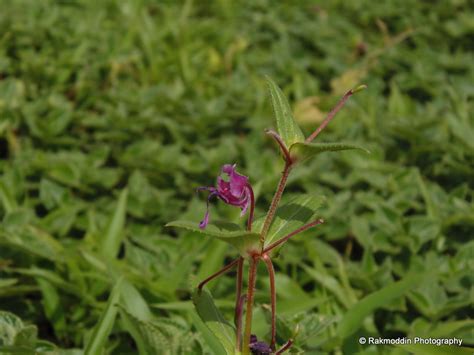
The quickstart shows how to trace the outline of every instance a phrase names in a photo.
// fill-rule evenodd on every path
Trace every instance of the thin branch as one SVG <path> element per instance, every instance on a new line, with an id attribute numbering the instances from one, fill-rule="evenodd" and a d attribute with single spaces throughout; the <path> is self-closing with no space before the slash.
<path id="1" fill-rule="evenodd" d="M 243 307 L 246 300 L 246 295 L 242 295 L 238 300 L 236 308 L 236 344 L 237 350 L 240 354 L 241 350 L 242 332 L 242 321 Z"/>
<path id="2" fill-rule="evenodd" d="M 269 256 L 266 254 L 262 256 L 265 263 L 269 274 L 270 287 L 271 309 L 271 340 L 270 347 L 274 352 L 276 344 L 276 296 L 275 277 L 275 273 L 274 269 L 273 264 Z"/>
<path id="3" fill-rule="evenodd" d="M 278 205 L 281 199 L 281 197 L 285 188 L 288 177 L 291 170 L 291 164 L 286 163 L 276 191 L 274 195 L 268 212 L 265 218 L 263 226 L 261 231 L 260 242 L 263 248 L 264 241 L 274 217 Z"/>
<path id="4" fill-rule="evenodd" d="M 234 322 L 237 327 L 237 322 L 238 316 L 237 311 L 241 297 L 242 293 L 242 289 L 243 269 L 244 257 L 239 257 L 237 267 L 236 288 L 236 300 L 235 313 Z"/>
<path id="5" fill-rule="evenodd" d="M 250 355 L 250 341 L 252 321 L 253 309 L 254 291 L 256 280 L 257 267 L 259 259 L 259 256 L 252 256 L 250 260 L 247 297 L 246 312 L 245 328 L 243 341 L 242 352 L 243 355 Z"/>
<path id="6" fill-rule="evenodd" d="M 233 267 L 239 262 L 240 258 L 233 261 L 220 270 L 210 276 L 204 280 L 200 283 L 199 282 L 198 288 L 199 292 L 201 292 L 203 287 L 210 281 L 219 276 L 222 274 L 226 273 L 228 271 Z"/>
<path id="7" fill-rule="evenodd" d="M 299 228 L 277 241 L 271 244 L 266 248 L 263 250 L 262 254 L 266 254 L 267 253 L 276 247 L 282 244 L 288 240 L 288 239 L 297 234 L 317 225 L 324 223 L 324 220 L 320 219 L 318 219 Z"/>
<path id="8" fill-rule="evenodd" d="M 328 114 L 324 120 L 318 128 L 306 139 L 306 143 L 309 143 L 316 138 L 319 134 L 329 123 L 335 116 L 339 111 L 345 104 L 348 99 L 355 93 L 365 88 L 366 88 L 365 84 L 360 86 L 354 89 L 348 90 L 336 105 Z"/>
<path id="9" fill-rule="evenodd" d="M 291 159 L 290 153 L 288 149 L 282 139 L 278 134 L 278 133 L 273 130 L 269 129 L 265 130 L 265 133 L 273 137 L 278 144 L 279 145 L 287 163 L 291 163 L 292 161 L 292 157 Z"/>
<path id="10" fill-rule="evenodd" d="M 290 348 L 293 344 L 293 340 L 291 339 L 287 341 L 288 342 L 284 344 L 275 354 L 276 355 L 282 354 L 284 352 Z"/>

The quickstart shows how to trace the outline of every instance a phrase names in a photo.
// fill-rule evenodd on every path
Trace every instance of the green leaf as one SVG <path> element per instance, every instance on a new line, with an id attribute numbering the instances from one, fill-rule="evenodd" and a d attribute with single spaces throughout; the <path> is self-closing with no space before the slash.
<path id="1" fill-rule="evenodd" d="M 298 161 L 303 161 L 323 152 L 339 151 L 344 150 L 351 150 L 355 149 L 362 150 L 368 153 L 370 153 L 368 150 L 360 146 L 354 144 L 344 143 L 293 143 L 290 148 L 290 155 L 297 157 Z"/>
<path id="2" fill-rule="evenodd" d="M 3 311 L 0 311 L 0 345 L 15 345 L 15 339 L 17 335 L 24 327 L 23 323 L 21 319 L 15 315 L 11 313 Z"/>
<path id="3" fill-rule="evenodd" d="M 39 277 L 35 279 L 41 291 L 42 295 L 42 302 L 45 314 L 50 322 L 53 326 L 56 334 L 64 334 L 66 326 L 66 322 L 65 313 L 64 309 L 61 303 L 60 295 L 55 286 L 50 282 L 43 278 Z"/>
<path id="4" fill-rule="evenodd" d="M 210 293 L 205 290 L 200 291 L 196 289 L 193 294 L 193 302 L 200 317 L 213 334 L 217 337 L 224 348 L 227 354 L 234 354 L 236 349 L 235 338 L 236 336 L 234 327 L 228 322 L 224 318 L 215 305 Z"/>
<path id="5" fill-rule="evenodd" d="M 120 314 L 126 326 L 126 328 L 131 334 L 134 339 L 137 346 L 140 351 L 139 353 L 151 354 L 156 353 L 168 353 L 170 346 L 168 339 L 160 330 L 160 329 L 150 322 L 146 322 L 137 318 L 125 309 L 120 306 Z"/>
<path id="6" fill-rule="evenodd" d="M 123 236 L 123 230 L 125 223 L 128 190 L 124 189 L 120 194 L 119 198 L 115 212 L 112 217 L 107 228 L 104 238 L 102 240 L 102 252 L 106 257 L 111 258 L 115 258 L 119 251 Z"/>
<path id="7" fill-rule="evenodd" d="M 354 301 L 354 295 L 348 295 L 347 290 L 343 288 L 339 281 L 334 277 L 324 271 L 320 271 L 309 267 L 305 265 L 302 265 L 303 269 L 313 278 L 325 288 L 329 290 L 340 302 L 344 307 L 349 308 Z"/>
<path id="8" fill-rule="evenodd" d="M 258 248 L 259 237 L 259 233 L 250 232 L 243 230 L 236 224 L 225 222 L 213 222 L 208 224 L 205 229 L 200 229 L 198 223 L 192 221 L 174 221 L 165 225 L 168 227 L 175 227 L 182 228 L 210 236 L 216 238 L 232 245 L 239 250 L 240 253 L 245 256 L 249 250 L 253 250 Z"/>
<path id="9" fill-rule="evenodd" d="M 212 274 L 221 267 L 224 263 L 225 258 L 228 250 L 228 246 L 218 240 L 211 240 L 208 246 L 204 250 L 202 261 L 196 274 L 196 279 L 202 280 Z M 212 291 L 212 287 L 218 284 L 211 281 L 208 285 L 208 289 Z"/>
<path id="10" fill-rule="evenodd" d="M 121 298 L 122 304 L 126 307 L 127 311 L 133 315 L 138 319 L 146 321 L 152 319 L 152 314 L 149 308 L 147 303 L 141 294 L 134 285 L 127 280 L 124 279 L 122 282 L 121 293 Z"/>
<path id="11" fill-rule="evenodd" d="M 343 339 L 349 336 L 358 330 L 361 326 L 365 318 L 371 314 L 377 309 L 381 307 L 389 304 L 393 301 L 406 295 L 406 293 L 419 284 L 426 275 L 422 274 L 412 274 L 399 281 L 391 284 L 365 297 L 357 303 L 345 314 L 338 327 L 338 334 Z"/>
<path id="12" fill-rule="evenodd" d="M 267 76 L 267 83 L 268 83 L 271 100 L 276 120 L 277 128 L 279 134 L 288 148 L 289 147 L 296 142 L 303 142 L 305 138 L 300 128 L 294 119 L 289 103 L 281 90 L 276 83 Z"/>
<path id="13" fill-rule="evenodd" d="M 121 289 L 122 279 L 119 279 L 112 290 L 107 303 L 106 307 L 103 312 L 99 321 L 94 328 L 91 336 L 88 340 L 85 351 L 85 355 L 100 355 L 111 332 L 114 324 L 117 312 L 117 308 L 116 304 L 118 303 L 121 293 Z"/>
<path id="14" fill-rule="evenodd" d="M 196 328 L 204 340 L 206 344 L 213 352 L 213 354 L 221 354 L 225 353 L 225 349 L 224 349 L 219 340 L 213 333 L 205 324 L 202 319 L 198 316 L 194 310 L 188 313 L 191 319 L 193 324 Z"/>
<path id="15" fill-rule="evenodd" d="M 45 258 L 55 262 L 61 262 L 64 258 L 65 253 L 62 244 L 56 240 L 53 236 L 43 230 L 30 225 L 7 228 L 0 227 L 0 243 L 5 243 L 13 246 L 27 253 Z M 9 214 L 8 218 L 13 214 Z"/>
<path id="16" fill-rule="evenodd" d="M 277 210 L 273 221 L 265 240 L 265 247 L 306 224 L 314 220 L 318 217 L 318 211 L 325 201 L 325 197 L 321 196 L 306 194 L 308 195 L 299 195 L 293 198 L 286 203 L 280 206 Z M 260 230 L 263 220 L 264 219 L 260 219 L 254 223 L 255 230 Z"/>

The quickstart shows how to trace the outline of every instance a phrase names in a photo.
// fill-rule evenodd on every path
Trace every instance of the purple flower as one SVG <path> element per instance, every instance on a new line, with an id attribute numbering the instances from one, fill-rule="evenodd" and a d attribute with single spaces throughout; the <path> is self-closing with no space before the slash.
<path id="1" fill-rule="evenodd" d="M 258 341 L 257 336 L 252 334 L 250 338 L 250 344 L 249 346 L 251 351 L 253 355 L 264 355 L 271 354 L 272 350 L 269 345 L 262 341 Z"/>
<path id="2" fill-rule="evenodd" d="M 207 210 L 203 220 L 199 224 L 200 228 L 204 229 L 209 222 L 209 202 L 212 197 L 216 196 L 229 205 L 237 206 L 241 208 L 241 217 L 245 214 L 250 205 L 253 210 L 253 191 L 248 181 L 248 177 L 241 175 L 235 171 L 236 164 L 233 165 L 227 164 L 222 167 L 221 171 L 228 176 L 228 181 L 224 180 L 220 175 L 217 179 L 217 187 L 212 186 L 208 187 L 201 187 L 197 189 L 210 191 L 207 202 Z"/>

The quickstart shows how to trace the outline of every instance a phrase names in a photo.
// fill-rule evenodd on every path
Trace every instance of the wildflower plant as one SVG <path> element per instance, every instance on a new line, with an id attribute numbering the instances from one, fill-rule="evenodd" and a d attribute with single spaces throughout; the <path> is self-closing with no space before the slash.
<path id="1" fill-rule="evenodd" d="M 293 236 L 325 222 L 317 214 L 325 198 L 310 195 L 297 197 L 287 205 L 279 206 L 289 176 L 292 170 L 305 161 L 316 155 L 324 152 L 354 149 L 364 149 L 354 144 L 338 143 L 317 143 L 313 142 L 329 123 L 352 95 L 366 87 L 362 85 L 347 92 L 330 112 L 318 128 L 306 138 L 294 119 L 288 102 L 280 89 L 272 80 L 268 78 L 268 85 L 278 131 L 269 130 L 265 132 L 276 141 L 284 161 L 284 168 L 267 213 L 263 218 L 254 220 L 255 199 L 249 177 L 237 172 L 237 166 L 227 164 L 222 167 L 222 176 L 218 176 L 216 186 L 197 188 L 208 192 L 207 211 L 201 222 L 179 220 L 170 223 L 166 226 L 183 228 L 202 233 L 233 245 L 240 253 L 239 257 L 198 284 L 193 296 L 193 300 L 200 317 L 219 340 L 227 354 L 281 354 L 292 346 L 294 339 L 289 339 L 278 347 L 277 340 L 277 314 L 275 273 L 272 261 L 276 251 Z M 268 272 L 270 291 L 271 327 L 269 344 L 259 340 L 252 332 L 252 320 L 257 270 L 260 260 L 264 263 Z M 204 286 L 210 281 L 234 268 L 237 268 L 234 326 L 225 320 L 215 306 L 210 293 L 204 290 Z M 246 230 L 233 223 L 210 220 L 209 202 L 213 196 L 225 203 L 241 208 L 241 216 L 247 214 Z M 246 260 L 249 264 L 246 294 L 243 291 L 243 267 Z"/>

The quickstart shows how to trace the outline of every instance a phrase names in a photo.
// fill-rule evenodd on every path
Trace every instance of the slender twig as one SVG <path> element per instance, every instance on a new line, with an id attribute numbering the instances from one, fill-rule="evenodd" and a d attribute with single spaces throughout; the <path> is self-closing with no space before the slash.
<path id="1" fill-rule="evenodd" d="M 242 289 L 243 269 L 244 257 L 239 257 L 237 267 L 236 288 L 236 299 L 235 314 L 234 321 L 237 327 L 238 312 L 238 308 L 242 293 Z"/>
<path id="2" fill-rule="evenodd" d="M 366 87 L 365 86 L 365 85 L 357 87 L 359 88 L 348 90 L 344 95 L 339 101 L 336 105 L 328 114 L 324 120 L 318 128 L 306 139 L 306 143 L 308 143 L 315 139 L 319 134 L 329 123 L 335 116 L 338 112 L 345 104 L 348 99 L 356 92 Z"/>
<path id="3" fill-rule="evenodd" d="M 271 244 L 266 248 L 263 250 L 262 254 L 266 254 L 267 253 L 276 247 L 280 245 L 286 241 L 293 236 L 310 228 L 323 223 L 325 222 L 321 219 L 317 219 L 319 220 L 314 221 L 303 226 L 297 229 L 286 236 L 275 242 Z"/>
<path id="4" fill-rule="evenodd" d="M 260 242 L 263 248 L 264 241 L 274 217 L 278 205 L 281 199 L 281 197 L 285 188 L 288 177 L 291 170 L 292 163 L 286 163 L 276 191 L 274 195 L 268 212 L 265 218 L 263 226 L 261 231 Z"/>
<path id="5" fill-rule="evenodd" d="M 273 130 L 269 129 L 268 129 L 264 131 L 266 132 L 265 133 L 273 137 L 275 140 L 279 145 L 284 156 L 285 160 L 287 163 L 291 163 L 292 159 L 289 151 L 282 139 L 278 134 L 278 133 Z"/>
<path id="6" fill-rule="evenodd" d="M 270 258 L 267 254 L 264 254 L 262 258 L 266 265 L 269 276 L 270 286 L 271 308 L 271 341 L 270 346 L 273 351 L 275 350 L 276 340 L 276 298 L 275 277 L 275 273 L 274 269 L 273 264 Z"/>
<path id="7" fill-rule="evenodd" d="M 274 354 L 277 355 L 281 354 L 287 350 L 292 346 L 293 342 L 293 340 L 291 339 L 289 340 Z"/>
<path id="8" fill-rule="evenodd" d="M 242 319 L 243 307 L 246 299 L 246 295 L 242 295 L 238 300 L 236 307 L 236 347 L 237 352 L 241 353 L 242 329 Z"/>
<path id="9" fill-rule="evenodd" d="M 240 258 L 233 261 L 220 270 L 210 276 L 204 280 L 200 283 L 199 282 L 198 288 L 199 292 L 201 292 L 204 285 L 208 283 L 208 282 L 230 270 L 233 267 L 239 262 Z"/>
<path id="10" fill-rule="evenodd" d="M 259 256 L 252 256 L 250 259 L 250 264 L 248 282 L 247 300 L 246 309 L 246 314 L 244 336 L 243 340 L 242 353 L 244 355 L 250 355 L 250 347 L 249 349 L 250 342 L 252 319 L 254 292 L 256 277 L 257 267 L 259 259 Z"/>

